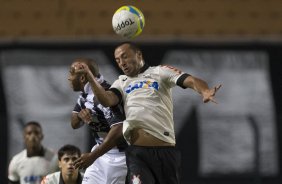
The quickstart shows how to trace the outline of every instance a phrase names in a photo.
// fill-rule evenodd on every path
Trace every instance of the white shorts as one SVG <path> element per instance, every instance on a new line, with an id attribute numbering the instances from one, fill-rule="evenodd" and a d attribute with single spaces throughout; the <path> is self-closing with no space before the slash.
<path id="1" fill-rule="evenodd" d="M 90 166 L 85 171 L 82 183 L 83 184 L 124 184 L 126 179 L 127 170 L 125 154 L 124 152 L 119 152 L 118 148 L 114 148 L 109 151 L 100 157 Z M 96 145 L 92 148 L 91 152 L 96 149 L 98 145 Z"/>

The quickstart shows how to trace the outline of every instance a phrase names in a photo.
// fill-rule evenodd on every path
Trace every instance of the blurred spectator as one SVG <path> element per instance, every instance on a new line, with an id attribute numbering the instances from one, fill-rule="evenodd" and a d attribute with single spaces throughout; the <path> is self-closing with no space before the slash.
<path id="1" fill-rule="evenodd" d="M 42 146 L 41 142 L 42 142 L 44 136 L 42 130 L 41 126 L 38 122 L 32 121 L 26 124 L 23 131 L 24 135 L 24 140 L 26 148 L 22 151 L 14 156 L 11 161 L 9 165 L 9 169 L 8 178 L 10 184 L 40 184 L 42 177 L 57 170 L 58 170 L 57 157 L 55 153 L 48 149 Z"/>

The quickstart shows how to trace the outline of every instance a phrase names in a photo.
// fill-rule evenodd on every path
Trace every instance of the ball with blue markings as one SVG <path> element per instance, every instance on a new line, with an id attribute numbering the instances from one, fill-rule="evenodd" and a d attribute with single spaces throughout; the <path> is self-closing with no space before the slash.
<path id="1" fill-rule="evenodd" d="M 133 6 L 129 5 L 127 6 L 123 6 L 118 9 L 117 9 L 112 18 L 112 25 L 114 30 L 116 34 L 121 36 L 125 38 L 131 39 L 136 37 L 141 34 L 145 25 L 145 19 L 143 13 L 137 8 Z"/>

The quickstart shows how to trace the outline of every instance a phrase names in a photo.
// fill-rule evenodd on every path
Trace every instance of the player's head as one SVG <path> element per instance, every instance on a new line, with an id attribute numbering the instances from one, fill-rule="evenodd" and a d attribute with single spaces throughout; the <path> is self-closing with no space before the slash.
<path id="1" fill-rule="evenodd" d="M 79 148 L 73 145 L 65 145 L 59 149 L 58 154 L 59 166 L 61 170 L 62 174 L 62 175 L 67 176 L 65 175 L 77 177 L 78 173 L 78 169 L 75 169 L 73 165 L 73 162 L 81 156 L 81 152 Z"/>
<path id="2" fill-rule="evenodd" d="M 34 121 L 29 121 L 31 122 L 26 123 L 24 127 L 24 132 L 23 130 L 25 145 L 26 143 L 27 148 L 30 148 L 41 147 L 41 142 L 43 139 L 43 134 L 41 126 L 38 122 Z"/>
<path id="3" fill-rule="evenodd" d="M 76 73 L 76 70 L 80 69 L 77 66 L 81 63 L 83 63 L 88 66 L 88 67 L 92 73 L 95 77 L 99 77 L 100 76 L 99 69 L 97 64 L 93 59 L 87 58 L 78 58 L 74 60 L 70 67 L 68 79 L 70 82 L 70 84 L 74 91 L 81 91 L 84 89 L 84 85 L 88 82 L 86 75 L 87 74 L 80 73 Z"/>
<path id="4" fill-rule="evenodd" d="M 116 47 L 114 54 L 115 60 L 117 63 L 119 67 L 123 72 L 125 75 L 130 76 L 136 76 L 140 71 L 144 64 L 142 52 L 140 48 L 136 45 L 134 43 L 128 42 L 123 42 Z"/>

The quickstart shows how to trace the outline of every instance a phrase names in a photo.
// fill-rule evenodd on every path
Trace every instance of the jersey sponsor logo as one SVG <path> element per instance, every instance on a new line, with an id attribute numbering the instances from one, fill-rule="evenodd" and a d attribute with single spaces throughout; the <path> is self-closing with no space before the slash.
<path id="1" fill-rule="evenodd" d="M 37 176 L 31 175 L 33 176 L 25 176 L 24 179 L 25 183 L 38 183 L 36 182 L 41 181 L 42 177 L 43 176 Z"/>
<path id="2" fill-rule="evenodd" d="M 131 85 L 131 83 L 125 90 L 125 92 L 128 94 L 135 90 L 143 88 L 150 88 L 154 89 L 158 91 L 159 90 L 159 86 L 158 82 L 154 81 L 144 80 L 145 81 L 141 81 Z"/>

